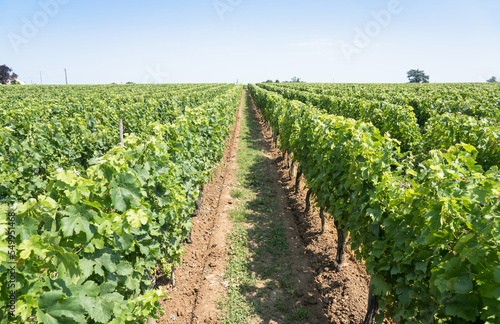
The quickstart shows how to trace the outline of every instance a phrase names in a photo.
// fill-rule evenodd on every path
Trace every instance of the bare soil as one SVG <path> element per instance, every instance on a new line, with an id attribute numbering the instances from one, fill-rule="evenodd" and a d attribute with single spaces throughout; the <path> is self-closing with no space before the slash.
<path id="1" fill-rule="evenodd" d="M 221 297 L 224 291 L 224 273 L 227 257 L 226 234 L 230 231 L 232 226 L 227 214 L 227 211 L 232 203 L 232 199 L 229 194 L 231 187 L 234 182 L 236 166 L 236 154 L 239 141 L 239 132 L 241 116 L 241 102 L 230 137 L 226 142 L 226 149 L 222 161 L 216 167 L 213 173 L 213 180 L 208 184 L 204 186 L 203 196 L 201 200 L 201 207 L 198 216 L 193 218 L 192 243 L 185 246 L 181 267 L 176 267 L 174 284 L 170 282 L 163 287 L 170 299 L 161 299 L 161 304 L 166 314 L 161 319 L 158 323 L 217 323 L 217 302 Z"/>
<path id="2" fill-rule="evenodd" d="M 312 314 L 308 323 L 361 323 L 364 318 L 367 306 L 369 278 L 362 263 L 356 260 L 353 253 L 349 250 L 346 255 L 347 264 L 337 273 L 335 266 L 337 235 L 333 219 L 326 219 L 325 233 L 321 235 L 321 224 L 318 208 L 312 207 L 308 213 L 304 213 L 306 192 L 303 179 L 298 194 L 294 191 L 295 177 L 291 178 L 282 153 L 273 145 L 271 132 L 267 128 L 252 100 L 253 109 L 260 122 L 260 132 L 263 136 L 267 170 L 273 180 L 271 186 L 276 195 L 276 201 L 279 207 L 279 216 L 282 220 L 292 262 L 293 281 L 297 300 Z M 218 323 L 217 304 L 225 292 L 224 272 L 228 257 L 226 242 L 226 234 L 233 228 L 227 212 L 231 209 L 234 202 L 230 195 L 231 189 L 239 185 L 235 180 L 235 172 L 237 168 L 236 156 L 239 140 L 239 132 L 241 117 L 241 104 L 231 136 L 226 143 L 226 150 L 223 160 L 216 168 L 212 182 L 205 186 L 200 214 L 193 219 L 193 243 L 186 245 L 182 263 L 175 271 L 175 285 L 170 283 L 162 285 L 170 299 L 161 300 L 162 306 L 166 313 L 158 323 Z M 284 323 L 279 319 L 273 319 L 271 314 L 259 314 L 259 323 Z"/>

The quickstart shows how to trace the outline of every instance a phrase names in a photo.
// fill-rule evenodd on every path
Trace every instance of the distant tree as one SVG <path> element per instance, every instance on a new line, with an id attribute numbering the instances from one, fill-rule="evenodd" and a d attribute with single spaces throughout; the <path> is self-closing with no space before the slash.
<path id="1" fill-rule="evenodd" d="M 12 69 L 8 67 L 5 65 L 1 65 L 0 68 L 0 84 L 6 84 L 10 82 L 8 81 L 13 81 L 17 79 L 18 75 L 14 73 L 13 73 Z"/>
<path id="2" fill-rule="evenodd" d="M 280 83 L 280 81 L 278 79 L 274 82 L 276 83 Z"/>
<path id="3" fill-rule="evenodd" d="M 490 83 L 498 82 L 497 78 L 494 76 L 492 77 L 491 78 L 486 81 Z"/>
<path id="4" fill-rule="evenodd" d="M 407 76 L 409 80 L 409 83 L 429 83 L 429 76 L 424 73 L 424 71 L 420 70 L 413 70 L 413 69 L 407 72 Z"/>
<path id="5" fill-rule="evenodd" d="M 303 82 L 299 79 L 301 78 L 298 78 L 295 76 L 291 79 L 293 81 L 290 81 L 294 83 L 298 83 Z"/>
<path id="6" fill-rule="evenodd" d="M 273 81 L 269 79 L 266 81 L 262 83 L 273 83 Z"/>
<path id="7" fill-rule="evenodd" d="M 128 82 L 125 84 L 130 85 L 136 84 L 133 82 Z"/>

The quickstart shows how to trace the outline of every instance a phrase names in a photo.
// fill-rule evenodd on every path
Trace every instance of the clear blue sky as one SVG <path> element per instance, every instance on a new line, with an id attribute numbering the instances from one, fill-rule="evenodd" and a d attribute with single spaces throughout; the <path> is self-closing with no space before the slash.
<path id="1" fill-rule="evenodd" d="M 27 83 L 39 83 L 41 70 L 44 84 L 64 84 L 64 67 L 68 70 L 69 82 L 74 84 L 123 82 L 150 83 L 219 82 L 257 82 L 269 79 L 290 80 L 294 75 L 310 82 L 406 82 L 406 71 L 415 68 L 421 69 L 431 76 L 431 82 L 482 82 L 492 76 L 500 77 L 500 0 L 311 0 L 307 1 L 285 0 L 145 0 L 141 1 L 95 0 L 0 0 L 0 64 L 7 64 Z"/>

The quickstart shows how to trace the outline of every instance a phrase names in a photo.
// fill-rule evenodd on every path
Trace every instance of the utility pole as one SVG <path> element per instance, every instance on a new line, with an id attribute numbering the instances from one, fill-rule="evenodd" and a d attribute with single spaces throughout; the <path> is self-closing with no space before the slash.
<path id="1" fill-rule="evenodd" d="M 66 85 L 68 85 L 68 81 L 67 72 L 66 68 L 64 69 L 65 73 Z"/>
<path id="2" fill-rule="evenodd" d="M 40 84 L 43 85 L 42 77 L 42 73 L 40 70 Z"/>

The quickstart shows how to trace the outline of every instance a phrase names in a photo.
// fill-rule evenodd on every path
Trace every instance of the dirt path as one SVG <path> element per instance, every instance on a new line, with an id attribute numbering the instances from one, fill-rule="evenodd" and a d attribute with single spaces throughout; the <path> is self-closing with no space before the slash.
<path id="1" fill-rule="evenodd" d="M 237 119 L 222 162 L 216 171 L 212 182 L 205 187 L 200 216 L 194 218 L 193 243 L 186 246 L 182 264 L 176 271 L 176 286 L 169 284 L 163 287 L 172 299 L 160 301 L 166 313 L 159 323 L 235 323 L 247 321 L 251 323 L 360 323 L 365 315 L 369 278 L 361 265 L 349 251 L 348 264 L 340 273 L 334 272 L 336 233 L 333 221 L 327 220 L 325 234 L 319 234 L 321 229 L 318 210 L 314 208 L 307 214 L 303 212 L 305 205 L 305 190 L 301 190 L 296 195 L 292 189 L 295 179 L 291 179 L 280 152 L 272 143 L 271 137 L 251 99 L 242 97 L 244 110 L 240 107 Z M 244 263 L 250 279 L 243 283 L 232 277 L 234 258 L 233 244 L 242 235 L 246 235 Z M 245 145 L 260 153 L 245 176 L 240 174 L 238 148 Z M 240 320 L 228 317 L 226 307 L 231 307 L 233 291 L 239 294 L 241 307 L 246 309 L 245 317 Z M 248 134 L 240 133 L 241 124 L 248 124 L 251 129 Z M 244 221 L 234 223 L 234 214 L 245 214 Z M 285 242 L 281 242 L 276 238 L 282 236 Z"/>
<path id="2" fill-rule="evenodd" d="M 239 134 L 241 115 L 241 104 L 240 104 L 230 138 L 226 142 L 226 149 L 222 161 L 214 171 L 213 180 L 205 186 L 199 215 L 193 219 L 192 244 L 185 245 L 185 252 L 181 266 L 175 268 L 175 285 L 170 283 L 162 286 L 170 298 L 160 301 L 166 314 L 158 323 L 217 323 L 217 302 L 223 293 L 224 273 L 227 257 L 226 235 L 230 230 L 232 226 L 226 211 L 233 201 L 229 195 L 230 187 L 234 182 L 235 171 L 237 167 L 236 162 L 236 153 L 239 141 Z"/>

